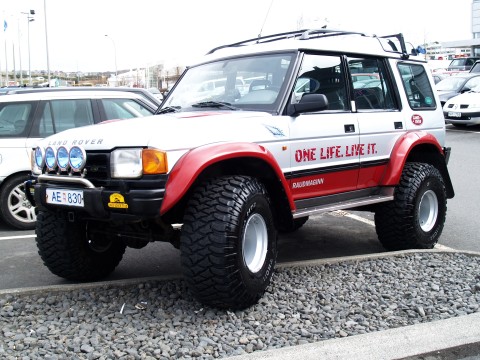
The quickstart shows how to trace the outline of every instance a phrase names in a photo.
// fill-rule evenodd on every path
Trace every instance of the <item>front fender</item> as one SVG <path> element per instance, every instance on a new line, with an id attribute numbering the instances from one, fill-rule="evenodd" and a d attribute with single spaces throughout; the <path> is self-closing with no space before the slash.
<path id="1" fill-rule="evenodd" d="M 400 180 L 404 166 L 412 149 L 416 146 L 426 144 L 434 146 L 438 150 L 439 154 L 443 154 L 442 148 L 434 136 L 424 131 L 418 131 L 416 132 L 408 132 L 398 139 L 394 147 L 393 147 L 389 163 L 388 163 L 384 179 L 381 183 L 381 185 L 388 186 L 396 186 Z"/>
<path id="2" fill-rule="evenodd" d="M 160 215 L 164 214 L 174 206 L 187 192 L 201 173 L 211 165 L 224 160 L 243 157 L 252 157 L 260 159 L 266 162 L 273 170 L 278 178 L 281 182 L 289 202 L 290 207 L 293 211 L 295 207 L 288 183 L 282 171 L 273 155 L 263 146 L 253 143 L 242 143 L 218 143 L 200 147 L 191 150 L 185 154 L 177 161 L 169 175 L 166 187 L 165 196 L 160 211 Z"/>

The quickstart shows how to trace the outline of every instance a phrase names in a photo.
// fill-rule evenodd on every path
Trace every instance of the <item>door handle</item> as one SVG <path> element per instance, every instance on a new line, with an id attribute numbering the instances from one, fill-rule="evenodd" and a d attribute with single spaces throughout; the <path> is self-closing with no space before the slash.
<path id="1" fill-rule="evenodd" d="M 345 133 L 354 133 L 355 131 L 355 125 L 353 124 L 346 124 L 344 125 Z"/>

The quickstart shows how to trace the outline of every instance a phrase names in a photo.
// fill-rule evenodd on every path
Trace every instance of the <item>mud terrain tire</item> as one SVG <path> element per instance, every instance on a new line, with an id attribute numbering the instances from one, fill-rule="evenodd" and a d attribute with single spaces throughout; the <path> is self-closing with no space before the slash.
<path id="1" fill-rule="evenodd" d="M 443 228 L 446 217 L 446 206 L 447 202 L 446 191 L 443 179 L 439 171 L 431 165 L 423 163 L 406 163 L 399 184 L 396 188 L 393 201 L 380 206 L 375 213 L 376 232 L 380 241 L 387 250 L 424 249 L 432 249 L 438 241 Z"/>
<path id="2" fill-rule="evenodd" d="M 126 247 L 123 240 L 103 237 L 96 239 L 88 234 L 88 223 L 84 221 L 69 222 L 65 213 L 41 210 L 37 217 L 36 240 L 39 253 L 44 263 L 53 274 L 69 280 L 82 281 L 89 281 L 101 279 L 112 272 L 122 259 Z"/>
<path id="3" fill-rule="evenodd" d="M 276 260 L 277 250 L 277 232 L 275 228 L 270 202 L 265 188 L 257 179 L 245 176 L 231 176 L 208 180 L 196 189 L 188 204 L 183 223 L 180 246 L 183 274 L 193 295 L 201 302 L 207 305 L 220 308 L 242 309 L 255 304 L 264 293 L 271 280 Z"/>

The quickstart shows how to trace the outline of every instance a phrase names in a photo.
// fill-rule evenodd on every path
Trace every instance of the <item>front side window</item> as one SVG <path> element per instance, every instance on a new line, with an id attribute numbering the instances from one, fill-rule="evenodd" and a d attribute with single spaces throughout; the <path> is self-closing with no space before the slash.
<path id="1" fill-rule="evenodd" d="M 328 106 L 327 110 L 347 110 L 348 106 L 347 94 L 345 80 L 345 76 L 342 70 L 341 64 L 341 60 L 339 56 L 333 56 L 306 54 L 303 59 L 300 71 L 292 95 L 292 103 L 299 102 L 304 94 L 324 94 L 327 98 L 328 102 Z"/>
<path id="2" fill-rule="evenodd" d="M 259 55 L 218 61 L 189 68 L 176 85 L 174 89 L 162 106 L 162 109 L 173 109 L 177 111 L 187 111 L 202 110 L 207 107 L 222 109 L 236 109 L 268 111 L 275 111 L 282 99 L 282 94 L 288 74 L 292 67 L 295 54 L 279 54 Z"/>
<path id="3" fill-rule="evenodd" d="M 132 99 L 103 99 L 102 102 L 105 112 L 106 116 L 106 120 L 119 119 L 126 119 L 147 116 L 152 115 L 153 111 Z"/>
<path id="4" fill-rule="evenodd" d="M 21 102 L 16 103 L 0 103 L 0 138 L 8 137 L 12 137 L 25 136 L 28 131 L 28 123 L 29 123 L 33 107 L 33 103 L 27 102 Z"/>
<path id="5" fill-rule="evenodd" d="M 424 66 L 417 64 L 399 63 L 398 66 L 410 107 L 415 110 L 418 109 L 432 109 L 436 108 L 436 104 L 432 88 Z"/>

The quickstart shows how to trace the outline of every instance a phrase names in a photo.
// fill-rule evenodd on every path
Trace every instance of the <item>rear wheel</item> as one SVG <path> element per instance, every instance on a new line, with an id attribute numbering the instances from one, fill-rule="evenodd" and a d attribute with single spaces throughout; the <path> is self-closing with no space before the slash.
<path id="1" fill-rule="evenodd" d="M 93 225 L 89 225 L 86 221 L 68 221 L 65 213 L 42 210 L 38 214 L 36 230 L 36 240 L 39 253 L 44 263 L 53 274 L 71 280 L 88 281 L 101 279 L 112 272 L 122 259 L 126 246 L 122 240 L 116 239 L 112 236 L 103 236 L 93 230 Z"/>
<path id="2" fill-rule="evenodd" d="M 276 245 L 277 235 L 266 189 L 258 180 L 245 176 L 232 176 L 209 180 L 196 189 L 187 207 L 183 223 L 180 246 L 183 273 L 191 291 L 198 300 L 206 305 L 223 308 L 241 309 L 255 304 L 263 294 L 271 279 L 275 265 L 277 252 Z"/>
<path id="3" fill-rule="evenodd" d="M 400 182 L 395 191 L 394 200 L 379 207 L 375 213 L 375 222 L 377 234 L 380 241 L 387 250 L 419 249 L 432 249 L 437 242 L 442 232 L 446 216 L 446 206 L 447 200 L 445 186 L 440 171 L 431 165 L 422 163 L 407 163 L 403 171 Z"/>
<path id="4" fill-rule="evenodd" d="M 35 223 L 36 219 L 35 208 L 26 197 L 24 182 L 28 180 L 30 176 L 23 174 L 19 174 L 5 181 L 5 182 L 0 193 L 0 213 L 3 219 L 8 225 L 21 230 L 30 230 L 35 228 Z"/>

